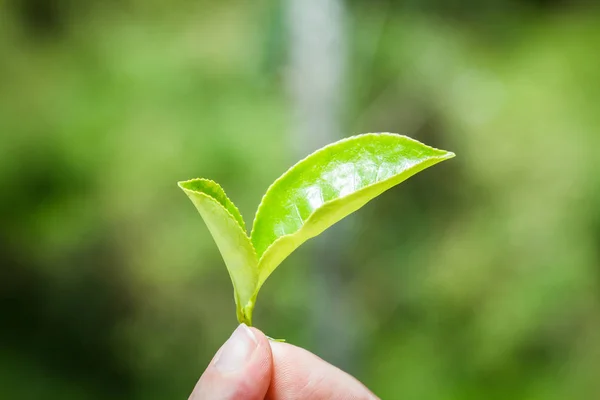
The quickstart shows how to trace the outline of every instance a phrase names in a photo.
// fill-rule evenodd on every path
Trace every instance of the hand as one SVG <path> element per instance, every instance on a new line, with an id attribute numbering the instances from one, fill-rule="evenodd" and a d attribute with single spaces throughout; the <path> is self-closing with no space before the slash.
<path id="1" fill-rule="evenodd" d="M 271 341 L 260 331 L 242 324 L 236 329 L 232 335 L 216 354 L 198 382 L 189 400 L 325 400 L 374 400 L 378 399 L 370 391 L 354 378 L 305 350 L 289 344 Z"/>

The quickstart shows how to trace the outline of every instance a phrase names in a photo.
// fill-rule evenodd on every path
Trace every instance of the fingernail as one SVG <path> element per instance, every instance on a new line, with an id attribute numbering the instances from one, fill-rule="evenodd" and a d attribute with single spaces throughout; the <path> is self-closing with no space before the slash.
<path id="1" fill-rule="evenodd" d="M 220 372 L 231 372 L 243 368 L 246 363 L 250 358 L 257 346 L 257 340 L 252 331 L 244 324 L 240 324 L 227 341 L 221 348 L 218 353 L 214 365 Z"/>

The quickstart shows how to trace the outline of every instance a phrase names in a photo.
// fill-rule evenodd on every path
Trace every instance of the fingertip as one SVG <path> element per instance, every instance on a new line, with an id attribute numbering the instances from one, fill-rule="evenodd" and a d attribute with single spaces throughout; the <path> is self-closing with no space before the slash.
<path id="1" fill-rule="evenodd" d="M 260 330 L 241 324 L 218 351 L 198 382 L 190 398 L 195 400 L 210 399 L 232 400 L 242 398 L 246 400 L 263 400 L 270 384 L 273 366 L 271 349 L 267 338 Z"/>
<path id="2" fill-rule="evenodd" d="M 254 334 L 257 341 L 257 349 L 253 361 L 252 368 L 257 368 L 256 376 L 260 375 L 262 380 L 267 380 L 267 388 L 271 379 L 273 366 L 272 351 L 269 340 L 263 332 L 256 328 L 250 327 L 250 331 Z"/>
<path id="3" fill-rule="evenodd" d="M 260 330 L 254 327 L 248 327 L 249 330 L 253 333 L 255 337 L 260 343 L 260 345 L 264 345 L 266 349 L 265 349 L 269 354 L 270 356 L 271 352 L 270 341 L 266 335 Z"/>

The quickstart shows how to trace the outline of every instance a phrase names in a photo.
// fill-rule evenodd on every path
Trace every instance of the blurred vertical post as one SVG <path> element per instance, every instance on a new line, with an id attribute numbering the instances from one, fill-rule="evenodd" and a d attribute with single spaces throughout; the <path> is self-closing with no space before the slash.
<path id="1" fill-rule="evenodd" d="M 303 157 L 320 147 L 341 138 L 341 114 L 343 102 L 344 81 L 347 58 L 345 23 L 345 9 L 343 0 L 285 0 L 286 25 L 289 33 L 289 56 L 287 72 L 287 81 L 291 96 L 294 117 L 291 135 L 291 143 L 298 157 Z M 313 261 L 309 267 L 312 276 L 313 288 L 311 309 L 312 314 L 311 323 L 318 347 L 316 351 L 325 358 L 343 368 L 352 369 L 352 326 L 350 306 L 344 299 L 340 289 L 342 262 L 340 256 L 344 241 L 344 226 L 339 224 L 319 238 Z"/>

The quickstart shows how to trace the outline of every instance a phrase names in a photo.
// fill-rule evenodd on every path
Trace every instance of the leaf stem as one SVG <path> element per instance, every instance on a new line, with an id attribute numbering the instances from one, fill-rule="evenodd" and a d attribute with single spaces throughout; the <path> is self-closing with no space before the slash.
<path id="1" fill-rule="evenodd" d="M 250 327 L 251 325 L 252 327 L 252 317 L 253 309 L 255 304 L 253 300 L 250 300 L 244 307 L 240 308 L 238 308 L 237 313 L 238 321 L 245 324 Z"/>

